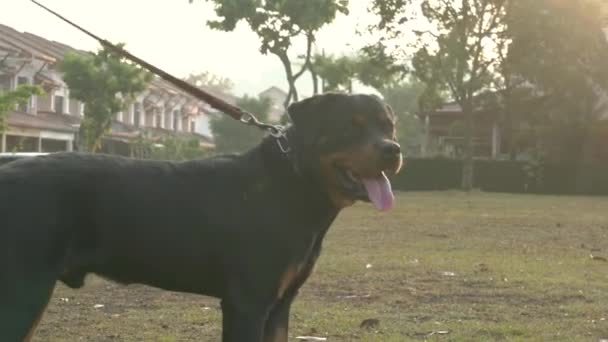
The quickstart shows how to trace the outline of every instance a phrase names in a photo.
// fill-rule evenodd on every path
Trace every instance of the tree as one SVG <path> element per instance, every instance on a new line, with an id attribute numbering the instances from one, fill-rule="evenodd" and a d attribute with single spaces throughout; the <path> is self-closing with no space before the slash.
<path id="1" fill-rule="evenodd" d="M 216 13 L 220 19 L 207 22 L 208 26 L 214 29 L 228 32 L 234 30 L 238 22 L 245 21 L 253 32 L 261 39 L 260 51 L 264 54 L 272 54 L 278 57 L 284 69 L 289 90 L 285 102 L 285 107 L 293 100 L 298 101 L 298 92 L 296 88 L 296 82 L 308 69 L 313 75 L 313 85 L 316 89 L 316 80 L 314 67 L 311 58 L 316 33 L 324 26 L 334 20 L 338 13 L 348 14 L 348 0 L 268 0 L 264 1 L 254 0 L 243 0 L 239 1 L 227 0 L 206 0 L 214 3 Z M 290 55 L 289 55 L 293 42 L 301 38 L 305 39 L 306 47 L 303 62 L 299 70 L 294 71 Z"/>
<path id="2" fill-rule="evenodd" d="M 125 109 L 127 104 L 132 101 L 137 94 L 145 90 L 148 83 L 152 78 L 151 74 L 117 56 L 112 52 L 104 48 L 92 55 L 68 54 L 59 66 L 64 75 L 63 79 L 70 89 L 70 93 L 72 97 L 85 103 L 84 116 L 80 129 L 81 142 L 79 147 L 95 153 L 101 146 L 102 138 L 109 130 L 115 114 Z"/>
<path id="3" fill-rule="evenodd" d="M 19 85 L 15 90 L 4 92 L 0 92 L 0 133 L 4 133 L 7 129 L 7 115 L 19 105 L 22 105 L 28 102 L 32 95 L 43 95 L 43 90 L 39 86 L 31 85 Z"/>
<path id="4" fill-rule="evenodd" d="M 416 25 L 427 29 L 414 29 L 417 38 L 414 46 L 417 50 L 412 60 L 413 71 L 417 78 L 427 85 L 422 97 L 426 99 L 435 99 L 437 94 L 445 89 L 461 107 L 465 118 L 465 137 L 462 188 L 468 191 L 473 187 L 473 133 L 474 129 L 473 112 L 477 109 L 475 101 L 479 93 L 491 86 L 492 76 L 497 66 L 497 58 L 490 52 L 500 45 L 500 39 L 505 38 L 502 34 L 506 0 L 412 0 L 388 1 L 374 0 L 372 7 L 380 19 L 376 26 L 377 30 L 385 32 L 390 39 L 403 39 L 407 31 L 406 24 L 413 19 L 417 20 Z M 419 4 L 420 16 L 414 18 L 415 11 L 408 10 L 413 3 Z M 386 40 L 381 40 L 381 44 L 386 47 Z"/>
<path id="5" fill-rule="evenodd" d="M 206 71 L 198 74 L 191 74 L 184 79 L 185 81 L 198 87 L 207 87 L 217 92 L 222 93 L 227 93 L 231 92 L 234 87 L 234 83 L 228 78 L 212 74 L 212 73 Z"/>
<path id="6" fill-rule="evenodd" d="M 604 32 L 599 0 L 581 0 L 575 1 L 553 0 L 517 0 L 509 7 L 508 26 L 508 33 L 512 41 L 508 57 L 513 73 L 523 78 L 534 87 L 535 95 L 527 122 L 535 128 L 536 138 L 547 159 L 554 162 L 568 161 L 581 162 L 590 162 L 589 158 L 599 146 L 591 143 L 595 140 L 594 135 L 599 124 L 599 115 L 607 111 L 606 104 L 601 102 L 608 93 L 608 44 Z"/>
<path id="7" fill-rule="evenodd" d="M 385 101 L 391 106 L 397 117 L 397 128 L 398 140 L 402 146 L 402 149 L 407 152 L 408 146 L 418 146 L 421 142 L 423 132 L 421 120 L 416 116 L 420 112 L 419 99 L 425 88 L 424 84 L 413 78 L 409 78 L 399 83 L 391 84 L 379 90 Z"/>
<path id="8" fill-rule="evenodd" d="M 313 65 L 317 76 L 321 78 L 324 91 L 343 91 L 352 92 L 354 82 L 373 87 L 378 90 L 398 84 L 404 77 L 407 71 L 405 67 L 397 63 L 391 56 L 387 55 L 385 50 L 378 44 L 364 47 L 355 55 L 351 56 L 344 55 L 339 57 L 320 55 L 316 55 L 313 60 Z"/>
<path id="9" fill-rule="evenodd" d="M 263 138 L 264 132 L 251 126 L 246 125 L 239 121 L 233 119 L 225 114 L 211 120 L 211 129 L 213 133 L 217 153 L 231 153 L 242 152 L 251 148 Z M 272 104 L 268 98 L 256 98 L 245 96 L 238 100 L 236 104 L 242 108 L 252 113 L 255 113 L 257 118 L 262 121 L 266 121 Z"/>
<path id="10" fill-rule="evenodd" d="M 356 69 L 358 61 L 354 57 L 344 56 L 339 57 L 320 55 L 316 55 L 313 64 L 317 76 L 321 78 L 323 91 L 341 91 L 352 92 L 353 83 L 356 77 Z"/>
<path id="11" fill-rule="evenodd" d="M 166 136 L 159 140 L 147 138 L 143 136 L 139 136 L 135 140 L 131 142 L 132 153 L 132 157 L 140 159 L 165 160 L 173 160 L 180 161 L 198 159 L 208 156 L 212 154 L 210 150 L 201 148 L 199 140 L 195 138 L 191 139 L 174 136 Z"/>

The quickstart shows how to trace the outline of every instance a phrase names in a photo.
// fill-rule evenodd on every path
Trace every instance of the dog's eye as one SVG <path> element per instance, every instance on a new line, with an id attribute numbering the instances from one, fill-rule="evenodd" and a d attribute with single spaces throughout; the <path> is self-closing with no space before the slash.
<path id="1" fill-rule="evenodd" d="M 342 133 L 343 136 L 354 137 L 358 137 L 364 134 L 366 127 L 360 123 L 354 121 L 351 125 L 347 125 Z"/>

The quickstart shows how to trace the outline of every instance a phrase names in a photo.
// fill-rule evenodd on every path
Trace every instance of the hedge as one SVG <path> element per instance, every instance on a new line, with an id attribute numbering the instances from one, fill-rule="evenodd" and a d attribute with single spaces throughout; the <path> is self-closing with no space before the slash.
<path id="1" fill-rule="evenodd" d="M 592 164 L 549 164 L 538 167 L 535 172 L 530 172 L 531 163 L 518 161 L 475 160 L 474 165 L 474 187 L 484 191 L 497 192 L 550 194 L 577 194 L 608 195 L 608 162 Z M 450 159 L 408 159 L 402 172 L 393 178 L 393 187 L 398 190 L 408 191 L 430 191 L 460 189 L 462 174 L 462 160 Z"/>

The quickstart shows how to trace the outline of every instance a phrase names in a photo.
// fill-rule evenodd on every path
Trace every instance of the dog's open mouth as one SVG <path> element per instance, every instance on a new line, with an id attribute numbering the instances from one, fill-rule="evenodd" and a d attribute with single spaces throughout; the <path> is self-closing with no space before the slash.
<path id="1" fill-rule="evenodd" d="M 338 179 L 344 191 L 354 198 L 360 200 L 371 202 L 375 205 L 378 210 L 387 211 L 391 209 L 394 203 L 394 194 L 393 194 L 390 182 L 383 171 L 377 175 L 369 177 L 361 177 L 352 171 L 342 167 L 337 167 L 337 171 Z"/>

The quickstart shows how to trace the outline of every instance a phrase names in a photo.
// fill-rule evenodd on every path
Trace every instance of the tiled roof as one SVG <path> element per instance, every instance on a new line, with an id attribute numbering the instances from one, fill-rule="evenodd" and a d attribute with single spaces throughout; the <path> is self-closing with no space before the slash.
<path id="1" fill-rule="evenodd" d="M 69 116 L 59 114 L 43 112 L 37 115 L 33 115 L 18 111 L 14 111 L 9 113 L 7 122 L 9 126 L 42 129 L 73 133 L 77 131 L 77 127 L 72 126 L 71 119 L 65 118 Z M 70 118 L 76 118 L 75 116 Z"/>
<path id="2" fill-rule="evenodd" d="M 4 48 L 10 51 L 18 52 L 25 56 L 32 57 L 43 60 L 47 62 L 54 63 L 64 58 L 66 53 L 71 52 L 86 54 L 87 52 L 75 49 L 64 44 L 49 40 L 30 33 L 17 31 L 7 26 L 0 24 L 0 48 Z"/>

